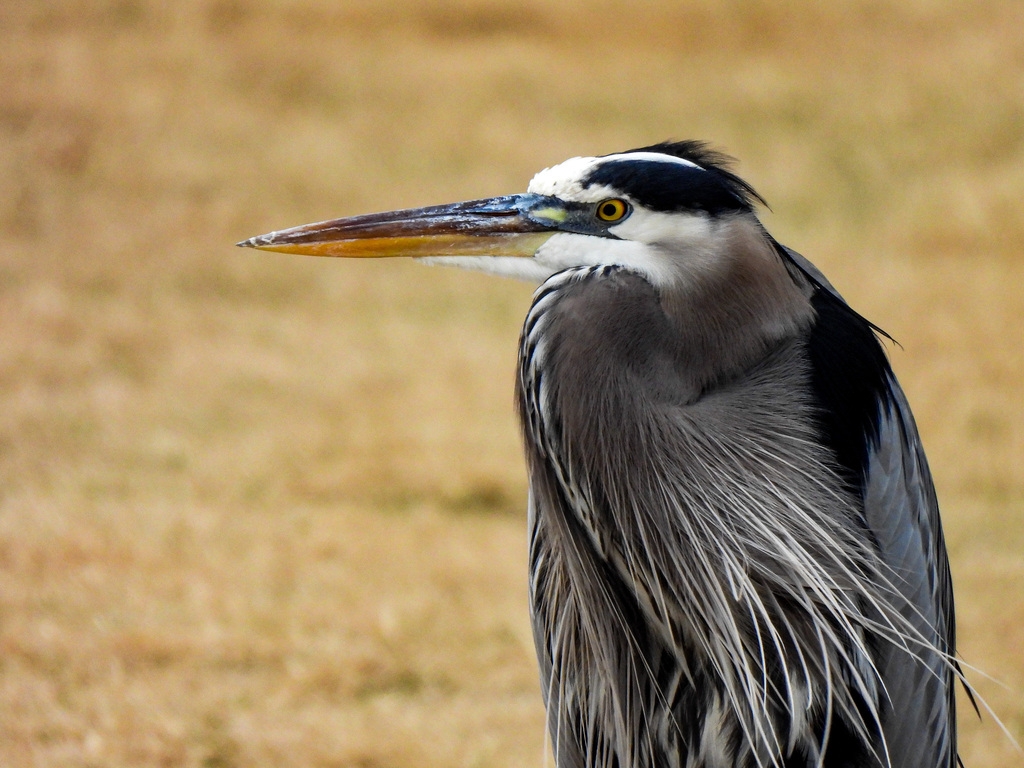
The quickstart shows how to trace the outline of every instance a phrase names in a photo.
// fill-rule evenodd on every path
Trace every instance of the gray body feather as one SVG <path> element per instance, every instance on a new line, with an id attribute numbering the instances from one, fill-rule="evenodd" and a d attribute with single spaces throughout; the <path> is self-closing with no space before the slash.
<path id="1" fill-rule="evenodd" d="M 673 297 L 630 270 L 591 266 L 557 273 L 538 289 L 522 335 L 518 394 L 531 480 L 530 519 L 531 602 L 542 681 L 558 767 L 882 766 L 951 768 L 955 760 L 951 590 L 932 484 L 912 419 L 895 379 L 887 381 L 891 399 L 879 402 L 877 440 L 865 435 L 867 456 L 863 493 L 846 486 L 816 420 L 808 337 L 817 319 L 810 300 L 815 291 L 831 290 L 810 265 L 759 250 L 727 273 L 706 279 L 728 281 L 732 292 L 706 287 Z M 696 300 L 714 295 L 714 306 Z"/>

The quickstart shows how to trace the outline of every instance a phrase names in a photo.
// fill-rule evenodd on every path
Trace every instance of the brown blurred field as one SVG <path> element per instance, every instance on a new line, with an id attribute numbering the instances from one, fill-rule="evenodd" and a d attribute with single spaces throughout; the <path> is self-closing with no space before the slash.
<path id="1" fill-rule="evenodd" d="M 976 684 L 1018 740 L 1024 738 L 1024 58 L 1024 5 L 1017 0 L 839 0 L 835 2 L 428 2 L 36 0 L 0 7 L 0 766 L 338 766 L 370 768 L 541 766 L 545 739 L 525 598 L 525 481 L 511 405 L 515 340 L 532 288 L 409 263 L 347 263 L 244 252 L 231 243 L 271 229 L 346 214 L 521 191 L 534 171 L 573 155 L 610 152 L 669 138 L 707 138 L 742 159 L 740 170 L 773 204 L 765 222 L 780 239 L 814 259 L 858 308 L 902 342 L 891 354 L 917 413 L 939 486 L 958 595 L 961 648 Z M 965 708 L 960 723 L 967 768 L 994 768 L 1023 762 L 989 716 L 979 723 Z"/>

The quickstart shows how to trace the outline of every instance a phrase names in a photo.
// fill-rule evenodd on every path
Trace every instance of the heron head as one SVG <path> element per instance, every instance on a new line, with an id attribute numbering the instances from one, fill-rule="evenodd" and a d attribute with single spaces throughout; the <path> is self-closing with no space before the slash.
<path id="1" fill-rule="evenodd" d="M 524 194 L 337 219 L 275 232 L 245 240 L 238 245 L 292 253 L 347 257 L 401 256 L 540 282 L 568 267 L 615 264 L 641 271 L 655 285 L 673 284 L 686 274 L 712 267 L 738 232 L 762 232 L 754 214 L 754 205 L 762 200 L 750 186 L 727 169 L 727 159 L 695 141 L 661 144 L 606 156 L 573 158 L 537 173 Z"/>

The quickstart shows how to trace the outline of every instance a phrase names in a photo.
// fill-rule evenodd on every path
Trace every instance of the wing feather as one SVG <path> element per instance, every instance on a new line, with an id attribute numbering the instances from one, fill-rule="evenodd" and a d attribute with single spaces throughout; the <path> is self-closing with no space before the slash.
<path id="1" fill-rule="evenodd" d="M 816 266 L 794 251 L 779 245 L 777 250 L 820 290 L 814 299 L 819 311 L 818 340 L 812 339 L 812 358 L 822 404 L 824 432 L 863 500 L 864 521 L 904 602 L 896 608 L 933 648 L 911 647 L 912 653 L 887 643 L 880 647 L 878 667 L 888 696 L 883 713 L 883 728 L 892 765 L 909 768 L 951 768 L 957 764 L 955 690 L 959 674 L 955 659 L 955 629 L 952 582 L 934 485 L 914 418 L 904 393 L 891 370 L 875 334 L 887 335 L 854 312 Z"/>
<path id="2" fill-rule="evenodd" d="M 933 483 L 917 429 L 905 397 L 895 378 L 890 377 L 891 402 L 881 411 L 877 441 L 869 447 L 864 492 L 865 520 L 875 539 L 883 562 L 888 566 L 905 603 L 897 607 L 909 623 L 934 644 L 935 649 L 915 648 L 918 658 L 890 644 L 880 649 L 879 668 L 889 697 L 883 725 L 893 765 L 913 768 L 953 767 L 956 762 L 955 671 L 950 663 L 955 653 L 952 583 Z"/>

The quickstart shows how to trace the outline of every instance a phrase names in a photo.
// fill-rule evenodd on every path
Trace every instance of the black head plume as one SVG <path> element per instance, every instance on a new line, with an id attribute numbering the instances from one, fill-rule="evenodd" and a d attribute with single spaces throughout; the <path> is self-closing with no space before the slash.
<path id="1" fill-rule="evenodd" d="M 729 170 L 732 159 L 697 140 L 663 143 L 632 149 L 596 166 L 583 181 L 584 186 L 605 185 L 621 191 L 651 210 L 670 212 L 685 211 L 702 211 L 712 215 L 752 211 L 756 204 L 767 205 L 751 185 Z M 693 164 L 661 162 L 639 157 L 634 161 L 627 156 L 636 153 L 658 153 L 681 159 Z"/>

